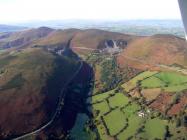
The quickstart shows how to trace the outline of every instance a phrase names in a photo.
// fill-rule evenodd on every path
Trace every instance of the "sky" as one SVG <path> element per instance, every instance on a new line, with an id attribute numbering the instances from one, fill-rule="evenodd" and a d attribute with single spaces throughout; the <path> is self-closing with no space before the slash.
<path id="1" fill-rule="evenodd" d="M 76 19 L 86 19 L 91 20 L 89 19 L 98 20 L 119 20 L 142 19 L 181 19 L 180 14 L 178 6 L 177 0 L 0 0 L 0 24 L 15 23 L 19 23 L 31 21 L 42 21 L 53 20 Z"/>

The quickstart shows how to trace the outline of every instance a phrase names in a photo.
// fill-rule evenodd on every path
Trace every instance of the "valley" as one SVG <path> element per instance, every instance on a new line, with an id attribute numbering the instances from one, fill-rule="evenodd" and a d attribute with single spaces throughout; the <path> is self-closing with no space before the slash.
<path id="1" fill-rule="evenodd" d="M 30 140 L 41 139 L 50 139 L 58 140 L 62 139 L 79 140 L 152 140 L 159 139 L 174 140 L 179 139 L 183 140 L 187 139 L 187 62 L 187 44 L 184 39 L 170 35 L 137 36 L 105 31 L 96 29 L 88 29 L 84 30 L 76 29 L 72 29 L 58 30 L 45 27 L 27 30 L 10 34 L 0 39 L 0 115 L 0 139 Z"/>
<path id="2" fill-rule="evenodd" d="M 185 117 L 186 111 L 185 109 L 187 101 L 186 99 L 186 75 L 177 71 L 172 71 L 169 69 L 163 69 L 159 71 L 154 70 L 144 71 L 139 72 L 129 80 L 118 82 L 117 86 L 110 89 L 106 92 L 98 93 L 89 97 L 87 100 L 89 110 L 92 112 L 94 117 L 93 122 L 95 125 L 101 140 L 102 139 L 118 139 L 116 140 L 133 139 L 186 139 L 186 131 L 185 124 L 181 125 L 181 123 L 184 123 L 183 117 Z M 180 122 L 180 126 L 176 125 Z M 177 105 L 180 108 L 176 109 Z M 158 129 L 161 131 L 154 131 Z M 177 135 L 173 133 L 178 132 Z"/>

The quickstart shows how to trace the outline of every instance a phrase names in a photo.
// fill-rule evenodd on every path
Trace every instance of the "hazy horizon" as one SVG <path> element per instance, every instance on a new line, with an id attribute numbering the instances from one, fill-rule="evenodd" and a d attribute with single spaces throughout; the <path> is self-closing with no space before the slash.
<path id="1" fill-rule="evenodd" d="M 181 19 L 179 8 L 177 0 L 145 0 L 138 1 L 136 0 L 113 0 L 109 1 L 105 0 L 81 0 L 77 1 L 69 0 L 68 1 L 64 0 L 34 0 L 30 1 L 26 0 L 0 0 L 0 24 L 28 23 L 29 22 L 38 22 L 66 20 L 95 20 L 100 21 L 107 20 L 105 21 L 139 20 L 151 20 L 158 19 L 156 20 L 173 19 Z"/>
<path id="2" fill-rule="evenodd" d="M 19 31 L 31 28 L 47 27 L 55 29 L 68 29 L 72 28 L 77 29 L 97 29 L 115 32 L 123 33 L 127 34 L 140 35 L 147 36 L 155 34 L 172 34 L 180 37 L 184 37 L 184 30 L 182 20 L 178 19 L 178 20 L 171 19 L 167 20 L 155 20 L 157 19 L 152 20 L 148 19 L 144 20 L 97 20 L 84 20 L 78 19 L 76 20 L 59 20 L 39 21 L 35 21 L 31 22 L 14 24 L 10 25 L 1 25 L 0 23 L 0 32 L 8 32 Z"/>

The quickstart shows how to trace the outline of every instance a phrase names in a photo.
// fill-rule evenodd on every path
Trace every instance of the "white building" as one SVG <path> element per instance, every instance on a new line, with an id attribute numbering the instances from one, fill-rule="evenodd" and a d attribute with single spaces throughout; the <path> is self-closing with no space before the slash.
<path id="1" fill-rule="evenodd" d="M 137 113 L 139 117 L 143 117 L 142 118 L 146 116 L 146 114 L 142 111 L 140 111 Z"/>

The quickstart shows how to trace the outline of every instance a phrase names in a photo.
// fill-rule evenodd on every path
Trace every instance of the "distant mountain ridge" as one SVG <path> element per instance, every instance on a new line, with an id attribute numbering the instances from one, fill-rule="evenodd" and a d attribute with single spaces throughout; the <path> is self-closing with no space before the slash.
<path id="1" fill-rule="evenodd" d="M 0 24 L 0 33 L 6 32 L 10 32 L 21 31 L 28 28 L 20 26 L 6 25 Z"/>
<path id="2" fill-rule="evenodd" d="M 186 57 L 187 48 L 186 47 L 186 43 L 184 39 L 177 37 L 173 35 L 167 35 L 159 34 L 151 36 L 138 36 L 119 33 L 96 29 L 86 29 L 84 30 L 72 28 L 70 29 L 54 29 L 46 27 L 40 27 L 13 33 L 9 33 L 0 35 L 0 49 L 15 48 L 15 49 L 20 48 L 25 49 L 23 48 L 35 47 L 39 46 L 40 47 L 47 47 L 58 48 L 58 47 L 62 48 L 69 43 L 69 47 L 77 53 L 82 54 L 80 53 L 86 54 L 94 50 L 102 49 L 106 41 L 112 40 L 125 42 L 127 49 L 124 50 L 124 55 L 126 56 L 135 57 L 139 59 L 145 59 L 149 63 L 162 63 L 171 64 L 171 62 L 175 62 L 182 65 L 186 65 L 185 61 Z M 123 58 L 118 58 L 123 62 Z M 165 56 L 168 59 L 164 59 Z"/>
<path id="3" fill-rule="evenodd" d="M 116 21 L 112 20 L 80 20 L 76 19 L 78 20 L 61 20 L 41 21 L 37 21 L 22 23 L 11 25 L 15 26 L 19 26 L 31 28 L 37 28 L 41 26 L 46 26 L 51 28 L 60 29 L 67 29 L 71 28 L 84 29 L 89 29 L 93 28 L 105 30 L 115 32 L 137 35 L 143 35 L 148 36 L 156 34 L 172 34 L 177 36 L 184 37 L 184 30 L 183 25 L 181 20 L 177 19 L 176 20 L 172 19 L 159 20 L 155 19 L 151 20 L 120 20 Z"/>
<path id="4" fill-rule="evenodd" d="M 30 29 L 22 31 L 17 32 L 5 33 L 0 34 L 0 48 L 4 48 L 7 49 L 5 48 L 21 47 L 25 45 L 27 45 L 33 41 L 40 38 L 47 36 L 49 33 L 53 31 L 54 30 L 46 27 L 41 27 L 37 29 Z"/>
<path id="5" fill-rule="evenodd" d="M 89 48 L 96 49 L 98 48 L 99 44 L 105 40 L 112 39 L 124 39 L 125 41 L 129 41 L 134 38 L 136 38 L 135 36 L 127 35 L 120 33 L 110 32 L 102 30 L 94 29 L 81 30 L 79 29 L 71 29 L 59 30 L 53 29 L 46 27 L 39 27 L 41 28 L 36 28 L 22 31 L 13 33 L 11 33 L 0 35 L 0 47 L 1 49 L 14 48 L 24 47 L 43 46 L 56 46 L 66 44 L 71 38 L 72 40 L 70 46 L 73 47 L 85 47 Z"/>

